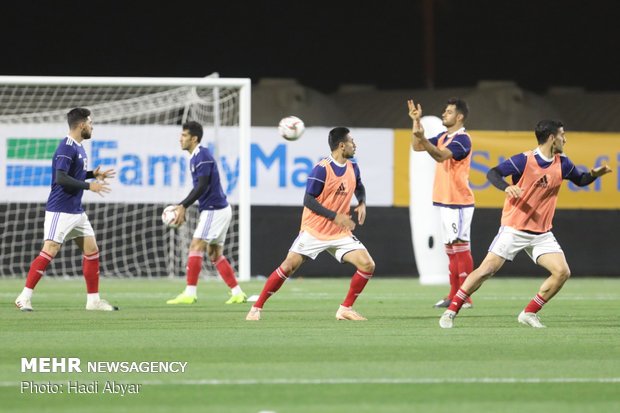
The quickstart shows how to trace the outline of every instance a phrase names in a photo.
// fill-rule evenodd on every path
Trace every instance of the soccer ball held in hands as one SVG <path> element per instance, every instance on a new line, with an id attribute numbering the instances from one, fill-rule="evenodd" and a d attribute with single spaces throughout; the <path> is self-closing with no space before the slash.
<path id="1" fill-rule="evenodd" d="M 178 225 L 175 225 L 171 223 L 176 219 L 177 215 L 176 210 L 176 205 L 168 205 L 163 211 L 161 217 L 162 221 L 167 227 L 172 228 L 178 228 Z"/>

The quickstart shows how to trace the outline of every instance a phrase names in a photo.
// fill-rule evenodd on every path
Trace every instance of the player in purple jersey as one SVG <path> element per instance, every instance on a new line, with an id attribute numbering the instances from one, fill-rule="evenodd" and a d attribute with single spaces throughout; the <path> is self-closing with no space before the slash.
<path id="1" fill-rule="evenodd" d="M 350 263 L 356 267 L 356 272 L 352 276 L 347 294 L 335 314 L 336 320 L 367 321 L 365 317 L 352 308 L 374 273 L 375 263 L 366 248 L 352 233 L 357 225 L 350 216 L 352 196 L 357 197 L 358 205 L 354 208 L 359 226 L 363 225 L 366 217 L 366 193 L 357 164 L 352 161 L 357 147 L 349 129 L 345 127 L 335 127 L 328 133 L 328 144 L 331 152 L 330 156 L 324 158 L 315 165 L 309 175 L 306 186 L 300 230 L 283 261 L 268 277 L 256 302 L 250 309 L 246 316 L 246 321 L 259 321 L 265 304 L 301 266 L 308 259 L 314 259 L 323 252 L 328 252 L 340 263 Z"/>
<path id="2" fill-rule="evenodd" d="M 322 193 L 324 188 L 327 174 L 326 165 L 317 164 L 312 170 L 308 177 L 306 192 L 316 198 Z M 355 176 L 356 184 L 356 188 L 363 188 L 359 167 L 356 162 L 352 161 L 352 165 Z M 332 160 L 329 164 L 336 176 L 342 176 L 346 170 L 346 166 L 341 166 Z"/>
<path id="3" fill-rule="evenodd" d="M 228 229 L 232 218 L 232 210 L 228 202 L 220 181 L 219 171 L 215 160 L 207 148 L 200 146 L 203 133 L 202 125 L 192 120 L 182 125 L 182 131 L 180 139 L 181 148 L 191 154 L 190 169 L 192 175 L 193 189 L 189 194 L 176 208 L 176 218 L 172 224 L 180 225 L 185 222 L 186 209 L 197 201 L 200 214 L 199 222 L 194 232 L 189 251 L 189 255 L 186 270 L 186 289 L 176 297 L 167 301 L 167 304 L 194 304 L 197 300 L 197 285 L 203 261 L 203 256 L 205 251 L 223 279 L 231 290 L 229 299 L 225 304 L 239 304 L 247 301 L 247 297 L 238 284 L 232 267 L 227 259 L 223 254 L 223 248 Z"/>
<path id="4" fill-rule="evenodd" d="M 470 248 L 470 229 L 474 211 L 474 196 L 469 184 L 469 175 L 472 153 L 472 141 L 465 129 L 465 122 L 469 114 L 469 107 L 462 98 L 450 98 L 447 102 L 442 117 L 442 123 L 447 130 L 430 139 L 424 138 L 424 131 L 420 121 L 422 114 L 422 108 L 420 104 L 415 105 L 412 99 L 408 101 L 409 115 L 413 121 L 413 129 L 412 148 L 416 151 L 426 151 L 436 162 L 433 195 L 433 205 L 439 208 L 444 246 L 449 259 L 449 274 L 450 290 L 447 296 L 437 302 L 433 307 L 443 308 L 448 306 L 452 298 L 473 268 L 473 260 Z M 468 301 L 464 307 L 472 307 L 472 302 Z"/>
<path id="5" fill-rule="evenodd" d="M 89 190 L 102 195 L 110 191 L 108 184 L 105 180 L 114 177 L 115 173 L 112 169 L 102 171 L 99 166 L 94 170 L 88 171 L 87 157 L 82 142 L 91 138 L 93 129 L 90 109 L 82 108 L 74 108 L 68 112 L 67 119 L 70 130 L 68 135 L 62 140 L 53 156 L 52 165 L 52 179 L 51 190 L 46 207 L 44 226 L 44 246 L 30 266 L 24 289 L 14 303 L 22 311 L 32 311 L 31 298 L 35 287 L 52 260 L 57 254 L 65 241 L 74 240 L 83 253 L 83 272 L 87 288 L 86 310 L 113 311 L 118 309 L 99 297 L 99 252 L 93 230 L 81 202 L 84 190 Z M 94 181 L 86 181 L 94 178 Z"/>
<path id="6" fill-rule="evenodd" d="M 513 156 L 495 167 L 490 175 L 491 182 L 501 186 L 503 186 L 499 181 L 502 177 L 512 176 L 512 182 L 514 186 L 520 180 L 526 165 L 527 157 L 526 153 L 521 153 Z M 585 181 L 591 179 L 590 175 L 586 172 L 579 171 L 574 164 L 565 154 L 561 153 L 560 158 L 562 175 L 562 179 L 569 180 L 579 187 L 589 183 Z M 549 167 L 553 161 L 553 158 L 549 159 L 537 148 L 533 150 L 534 157 L 538 165 L 543 168 Z"/>
<path id="7" fill-rule="evenodd" d="M 447 310 L 442 315 L 439 322 L 441 328 L 452 328 L 454 319 L 459 312 L 464 301 L 481 287 L 483 283 L 501 269 L 506 261 L 512 261 L 519 252 L 524 250 L 536 264 L 549 271 L 549 275 L 539 288 L 538 292 L 518 315 L 517 322 L 536 328 L 546 328 L 537 315 L 543 306 L 559 292 L 570 276 L 570 269 L 563 251 L 551 230 L 559 193 L 563 180 L 570 180 L 573 184 L 582 187 L 590 184 L 600 177 L 613 171 L 606 165 L 593 168 L 589 171 L 579 171 L 563 152 L 567 142 L 563 122 L 556 120 L 541 120 L 534 129 L 538 145 L 536 149 L 515 155 L 488 171 L 487 178 L 492 185 L 506 193 L 500 228 L 480 266 L 473 271 L 455 295 Z M 507 183 L 503 178 L 512 174 L 512 184 Z"/>

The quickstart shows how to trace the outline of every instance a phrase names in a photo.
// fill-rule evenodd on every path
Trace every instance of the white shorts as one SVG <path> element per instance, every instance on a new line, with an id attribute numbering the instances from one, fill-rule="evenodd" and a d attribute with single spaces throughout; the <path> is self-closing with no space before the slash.
<path id="1" fill-rule="evenodd" d="M 44 223 L 44 240 L 50 240 L 62 245 L 66 241 L 81 237 L 94 236 L 94 231 L 89 221 L 87 216 L 84 212 L 76 214 L 46 211 Z"/>
<path id="2" fill-rule="evenodd" d="M 193 238 L 205 240 L 209 244 L 224 245 L 228 229 L 232 219 L 232 209 L 230 205 L 226 207 L 218 210 L 206 210 L 201 212 L 198 224 L 193 235 Z"/>
<path id="3" fill-rule="evenodd" d="M 541 255 L 549 253 L 563 253 L 562 249 L 552 233 L 548 232 L 541 234 L 532 234 L 517 230 L 511 227 L 504 226 L 499 228 L 499 231 L 489 248 L 489 251 L 511 262 L 519 251 L 524 250 L 536 264 L 537 260 Z"/>
<path id="4" fill-rule="evenodd" d="M 321 252 L 326 251 L 342 264 L 343 262 L 342 257 L 350 251 L 366 249 L 364 245 L 359 240 L 353 236 L 348 236 L 343 238 L 331 240 L 320 240 L 305 231 L 301 231 L 293 243 L 289 251 L 297 253 L 308 257 L 314 260 Z"/>
<path id="5" fill-rule="evenodd" d="M 474 212 L 474 207 L 451 208 L 440 206 L 439 208 L 442 226 L 443 244 L 450 244 L 454 242 L 458 239 L 469 242 L 470 240 L 470 232 L 471 224 Z"/>

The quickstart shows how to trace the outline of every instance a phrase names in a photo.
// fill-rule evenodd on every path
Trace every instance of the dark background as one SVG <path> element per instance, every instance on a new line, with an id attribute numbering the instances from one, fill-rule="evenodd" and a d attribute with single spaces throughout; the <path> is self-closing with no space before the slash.
<path id="1" fill-rule="evenodd" d="M 620 220 L 620 210 L 606 210 L 588 211 L 559 209 L 555 213 L 553 233 L 565 253 L 573 276 L 618 276 L 618 267 L 614 257 L 615 238 Z M 375 276 L 418 276 L 413 250 L 408 208 L 378 207 L 369 207 L 367 220 L 364 225 L 356 227 L 355 234 L 364 244 L 376 263 Z M 255 274 L 269 275 L 284 258 L 298 232 L 301 212 L 301 207 L 282 207 L 252 206 L 252 269 Z M 475 267 L 481 263 L 499 229 L 501 209 L 476 208 L 472 224 L 471 246 Z M 315 261 L 308 260 L 296 273 L 296 277 L 305 276 L 339 276 L 350 277 L 354 269 L 349 264 L 339 265 L 328 253 L 321 253 Z M 535 265 L 523 250 L 516 256 L 514 261 L 506 263 L 498 272 L 496 276 L 543 276 L 549 273 L 541 267 Z M 607 228 L 609 232 L 588 231 L 583 228 Z M 435 246 L 443 251 L 443 245 L 435 239 Z"/>
<path id="2" fill-rule="evenodd" d="M 569 2 L 565 1 L 500 1 L 424 0 L 369 2 L 331 1 L 248 1 L 195 2 L 167 1 L 162 4 L 140 1 L 37 1 L 3 2 L 0 20 L 2 43 L 0 75 L 161 76 L 200 77 L 216 71 L 225 77 L 250 77 L 255 82 L 264 77 L 296 77 L 302 84 L 330 93 L 343 83 L 374 84 L 381 88 L 408 88 L 472 86 L 479 80 L 512 80 L 525 89 L 543 92 L 550 86 L 576 86 L 595 91 L 620 90 L 617 56 L 620 37 L 618 6 L 612 1 Z M 431 28 L 425 32 L 425 21 Z"/>
<path id="3" fill-rule="evenodd" d="M 255 82 L 266 77 L 296 77 L 302 84 L 330 94 L 342 84 L 373 84 L 382 89 L 472 87 L 480 80 L 513 80 L 524 89 L 542 93 L 551 86 L 582 87 L 591 91 L 620 91 L 618 55 L 620 36 L 620 7 L 612 1 L 536 1 L 416 0 L 392 2 L 306 1 L 193 2 L 169 1 L 162 3 L 138 1 L 5 1 L 0 9 L 0 75 L 121 76 L 201 77 L 217 71 L 224 77 L 249 77 Z M 414 274 L 407 208 L 375 209 L 371 213 L 376 216 L 356 232 L 377 260 L 377 274 Z M 554 232 L 570 257 L 574 275 L 618 273 L 606 248 L 594 251 L 586 246 L 600 243 L 597 231 L 575 231 L 573 226 L 600 228 L 607 223 L 617 223 L 618 210 L 584 215 L 582 211 L 557 211 Z M 254 208 L 253 213 L 253 237 L 275 234 L 270 240 L 254 239 L 252 266 L 255 272 L 268 275 L 283 258 L 299 225 L 299 208 Z M 472 246 L 476 263 L 480 263 L 497 228 L 500 210 L 479 210 L 474 220 Z M 350 275 L 350 266 L 336 266 L 327 254 L 304 266 L 301 276 L 327 274 Z M 505 266 L 500 273 L 523 275 L 540 273 L 522 253 L 514 264 Z M 393 227 L 403 228 L 394 238 Z M 601 243 L 613 247 L 613 241 Z"/>

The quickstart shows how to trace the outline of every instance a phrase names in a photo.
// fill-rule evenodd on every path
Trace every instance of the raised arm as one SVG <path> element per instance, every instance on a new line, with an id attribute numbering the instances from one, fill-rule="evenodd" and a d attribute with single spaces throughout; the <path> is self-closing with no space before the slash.
<path id="1" fill-rule="evenodd" d="M 407 101 L 409 113 L 408 111 L 409 116 L 412 120 L 412 139 L 411 143 L 413 151 L 423 151 L 425 150 L 421 142 L 424 137 L 424 129 L 421 123 L 422 109 L 419 103 L 416 105 L 413 100 L 409 100 Z"/>
<path id="2" fill-rule="evenodd" d="M 409 115 L 413 122 L 412 129 L 412 147 L 414 151 L 426 151 L 435 161 L 440 163 L 453 157 L 452 153 L 448 148 L 440 149 L 426 138 L 424 129 L 421 122 L 422 110 L 420 103 L 416 105 L 413 100 L 408 100 Z"/>
<path id="3" fill-rule="evenodd" d="M 563 167 L 567 168 L 569 171 L 564 177 L 564 179 L 568 179 L 576 185 L 581 187 L 589 185 L 593 182 L 599 177 L 612 172 L 611 168 L 609 166 L 605 165 L 595 168 L 593 168 L 586 172 L 579 171 L 575 166 L 568 158 L 563 158 Z"/>

